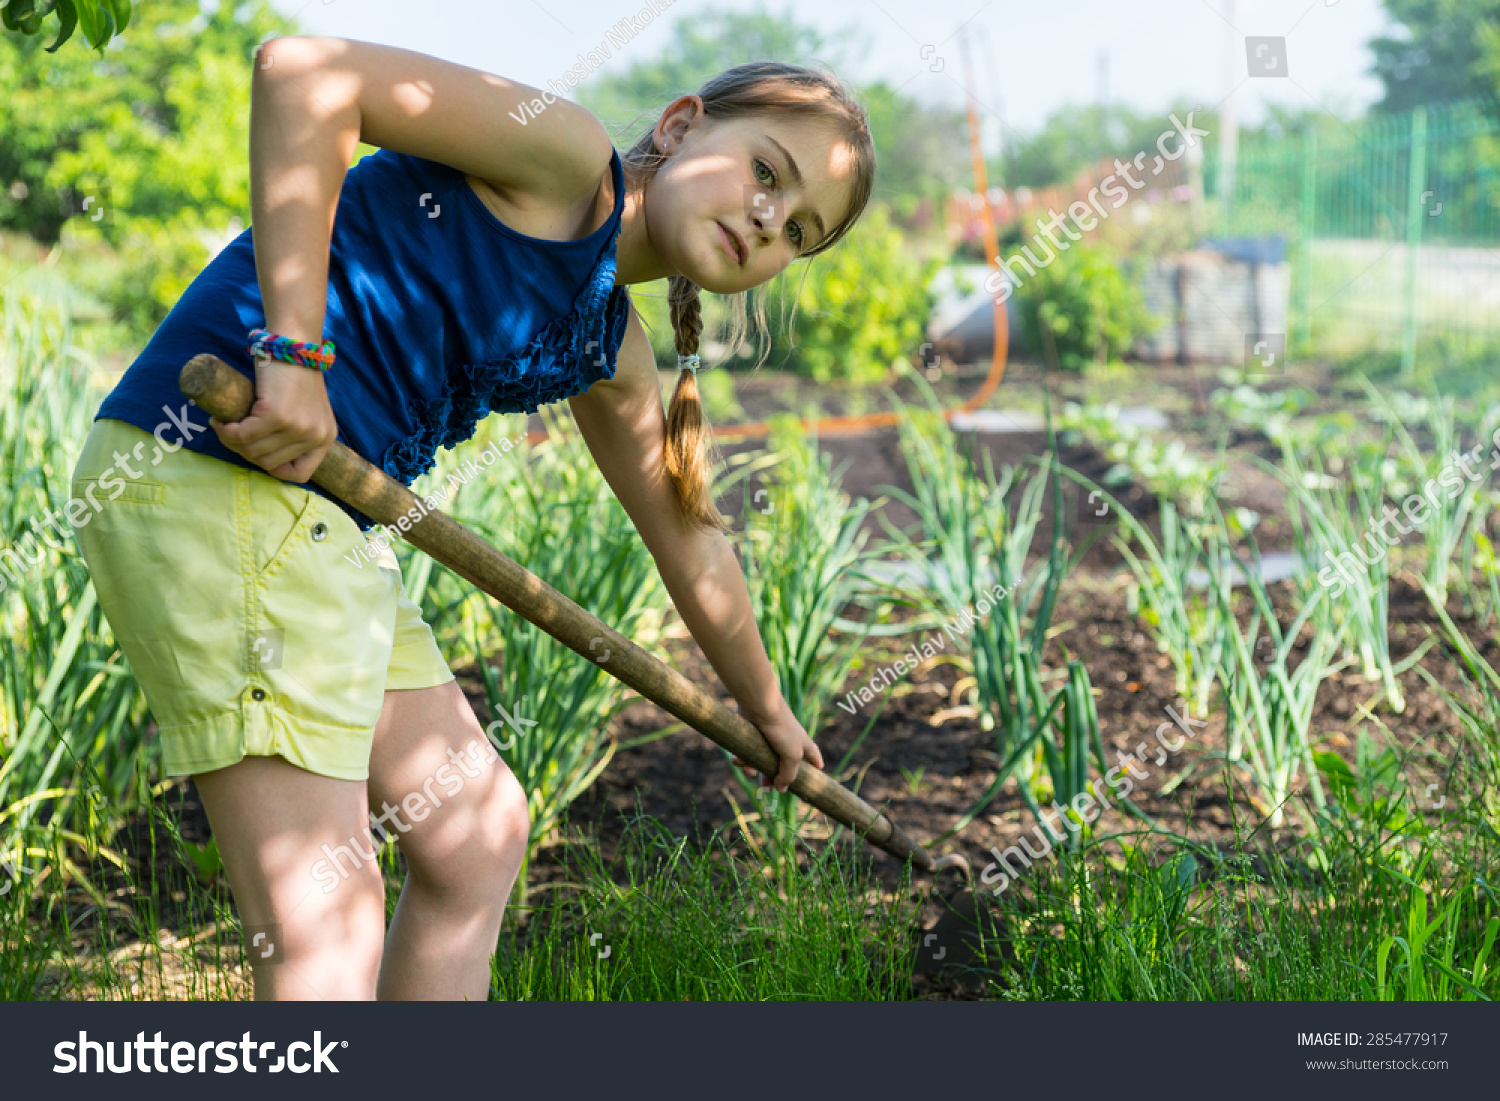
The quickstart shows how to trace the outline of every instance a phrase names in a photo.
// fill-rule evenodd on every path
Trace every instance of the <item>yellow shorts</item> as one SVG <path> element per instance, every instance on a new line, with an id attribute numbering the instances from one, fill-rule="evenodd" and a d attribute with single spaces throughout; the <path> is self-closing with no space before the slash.
<path id="1" fill-rule="evenodd" d="M 108 418 L 95 421 L 73 473 L 68 515 L 104 612 L 157 720 L 167 775 L 185 775 L 227 767 L 250 755 L 279 755 L 303 769 L 338 779 L 367 780 L 372 739 L 386 690 L 434 687 L 454 678 L 418 608 L 405 594 L 395 554 L 367 537 L 342 509 L 307 488 L 179 447 L 168 454 L 151 434 L 125 422 Z"/>

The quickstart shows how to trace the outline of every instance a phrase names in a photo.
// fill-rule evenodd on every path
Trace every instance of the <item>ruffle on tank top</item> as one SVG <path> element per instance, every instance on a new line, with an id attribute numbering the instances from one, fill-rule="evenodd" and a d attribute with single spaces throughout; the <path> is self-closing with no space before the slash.
<path id="1" fill-rule="evenodd" d="M 390 445 L 382 457 L 382 469 L 404 485 L 433 469 L 437 447 L 451 448 L 473 437 L 478 423 L 492 411 L 535 413 L 539 406 L 569 398 L 588 389 L 595 381 L 612 378 L 616 368 L 604 350 L 619 347 L 629 315 L 629 299 L 624 286 L 615 287 L 617 233 L 567 314 L 553 319 L 522 348 L 496 361 L 452 365 L 436 400 L 403 402 L 420 428 L 416 433 Z"/>

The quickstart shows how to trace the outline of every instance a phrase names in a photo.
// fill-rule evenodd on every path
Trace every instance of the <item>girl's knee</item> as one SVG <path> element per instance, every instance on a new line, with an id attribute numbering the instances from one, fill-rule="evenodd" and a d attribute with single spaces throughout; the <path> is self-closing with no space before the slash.
<path id="1" fill-rule="evenodd" d="M 510 769 L 502 767 L 481 797 L 463 808 L 453 844 L 439 843 L 436 831 L 423 838 L 414 832 L 401 841 L 412 875 L 420 886 L 430 892 L 447 896 L 506 897 L 522 862 L 530 834 L 530 815 L 526 793 Z"/>
<path id="2" fill-rule="evenodd" d="M 496 798 L 497 806 L 494 813 L 501 838 L 508 852 L 519 846 L 523 852 L 530 835 L 531 819 L 527 794 L 517 778 L 509 768 L 504 768 L 497 784 L 499 791 Z"/>
<path id="3" fill-rule="evenodd" d="M 495 782 L 476 812 L 478 817 L 476 856 L 481 851 L 487 865 L 486 875 L 509 882 L 519 870 L 528 843 L 531 823 L 527 796 L 519 781 L 509 768 L 501 766 Z"/>

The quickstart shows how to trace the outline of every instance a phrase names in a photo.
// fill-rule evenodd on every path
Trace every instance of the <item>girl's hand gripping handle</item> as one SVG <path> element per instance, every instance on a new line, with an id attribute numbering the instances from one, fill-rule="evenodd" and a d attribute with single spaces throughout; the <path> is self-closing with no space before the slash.
<path id="1" fill-rule="evenodd" d="M 319 466 L 337 436 L 337 424 L 329 402 L 322 370 L 256 357 L 256 399 L 245 419 L 229 424 L 210 417 L 210 423 L 226 447 L 258 465 L 277 478 L 294 482 L 306 482 Z"/>

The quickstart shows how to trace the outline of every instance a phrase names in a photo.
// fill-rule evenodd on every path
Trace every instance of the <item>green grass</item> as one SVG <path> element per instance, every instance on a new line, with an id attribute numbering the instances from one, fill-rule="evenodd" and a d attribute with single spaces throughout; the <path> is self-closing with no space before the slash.
<path id="1" fill-rule="evenodd" d="M 495 996 L 511 1000 L 891 1000 L 908 996 L 912 952 L 910 930 L 915 904 L 904 890 L 882 897 L 869 876 L 870 855 L 844 845 L 814 857 L 804 851 L 805 872 L 793 877 L 773 876 L 733 855 L 722 830 L 700 847 L 670 833 L 660 822 L 640 814 L 629 822 L 615 858 L 607 864 L 588 840 L 568 847 L 567 860 L 577 888 L 554 891 L 521 932 L 504 935 L 493 966 Z"/>
<path id="2" fill-rule="evenodd" d="M 1322 842 L 1329 859 L 1320 871 L 1305 844 L 1274 853 L 1247 819 L 1230 847 L 1163 842 L 1148 830 L 1088 838 L 1082 847 L 1033 864 L 997 902 L 982 894 L 977 914 L 925 933 L 917 918 L 927 884 L 908 877 L 884 889 L 873 873 L 871 850 L 844 842 L 800 851 L 802 875 L 776 877 L 722 829 L 706 840 L 675 836 L 659 821 L 637 812 L 608 861 L 587 834 L 571 833 L 562 852 L 563 875 L 534 892 L 523 923 L 507 922 L 492 963 L 492 998 L 512 1000 L 907 1000 L 919 995 L 912 978 L 922 951 L 941 951 L 954 965 L 942 979 L 996 999 L 1207 1000 L 1475 999 L 1500 997 L 1493 950 L 1500 905 L 1476 868 L 1495 867 L 1496 838 L 1468 828 L 1444 829 L 1413 813 L 1328 827 Z M 218 890 L 203 891 L 187 855 L 167 872 L 121 877 L 135 917 L 82 923 L 77 943 L 62 928 L 82 917 L 55 876 L 32 888 L 24 919 L 11 895 L 0 898 L 0 994 L 12 999 L 196 997 L 219 1001 L 241 991 L 239 929 Z M 169 938 L 153 899 L 187 892 L 205 916 L 189 946 L 179 929 Z M 389 859 L 385 868 L 393 900 L 401 868 Z M 1411 793 L 1384 789 L 1381 796 L 1402 807 Z"/>

